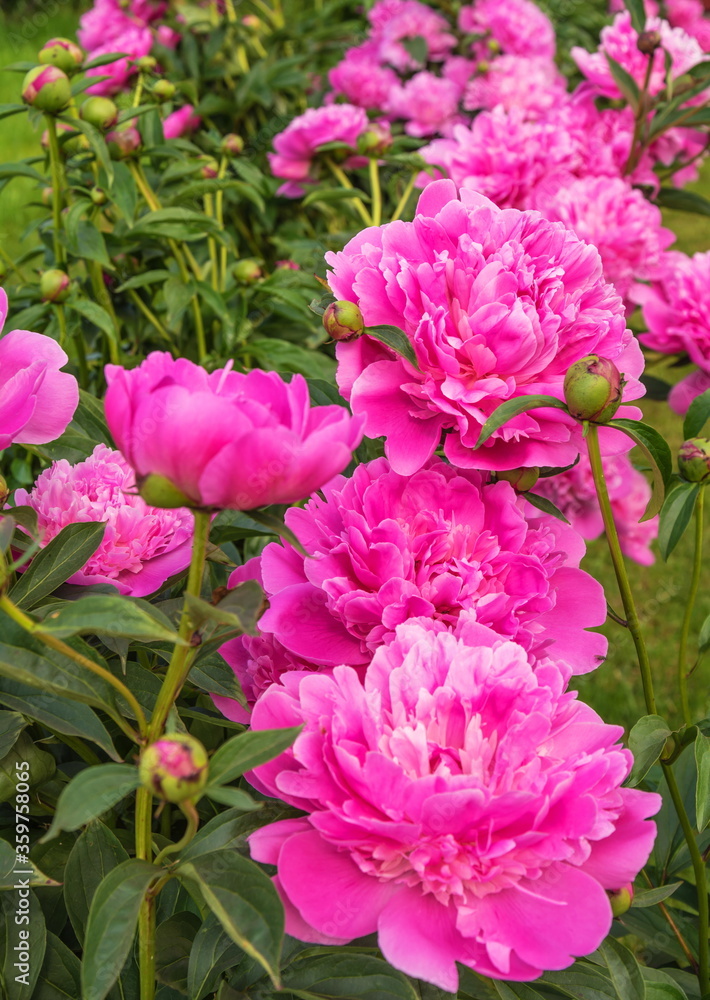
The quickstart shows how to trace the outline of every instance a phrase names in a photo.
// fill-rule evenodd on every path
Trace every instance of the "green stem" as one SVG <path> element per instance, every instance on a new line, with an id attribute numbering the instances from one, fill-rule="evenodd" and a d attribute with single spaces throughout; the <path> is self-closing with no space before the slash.
<path id="1" fill-rule="evenodd" d="M 156 986 L 155 963 L 155 902 L 153 896 L 148 895 L 142 902 L 139 914 L 139 956 L 140 1000 L 153 1000 Z M 152 792 L 147 787 L 140 787 L 137 792 L 136 801 L 135 835 L 136 857 L 142 860 L 152 861 Z"/>
<path id="2" fill-rule="evenodd" d="M 412 174 L 396 207 L 393 215 L 391 221 L 395 221 L 399 219 L 405 208 L 413 190 L 417 174 Z"/>
<path id="3" fill-rule="evenodd" d="M 107 337 L 111 364 L 120 365 L 119 337 L 120 337 L 118 320 L 109 294 L 104 281 L 103 269 L 98 261 L 87 260 L 86 264 L 97 301 L 111 318 L 115 333 L 115 337 Z"/>
<path id="4" fill-rule="evenodd" d="M 63 188 L 61 158 L 55 120 L 51 114 L 45 114 L 49 141 L 50 167 L 52 182 L 52 201 L 54 230 L 53 235 L 54 256 L 58 267 L 65 265 L 65 257 L 64 248 L 61 242 L 60 236 L 62 225 L 61 211 L 62 207 L 62 192 Z"/>
<path id="5" fill-rule="evenodd" d="M 194 803 L 189 800 L 180 804 L 180 808 L 187 820 L 187 825 L 185 833 L 179 841 L 173 844 L 166 846 L 157 856 L 154 863 L 158 865 L 162 863 L 165 857 L 169 855 L 181 852 L 192 840 L 197 832 L 199 825 L 199 815 L 195 807 Z"/>
<path id="6" fill-rule="evenodd" d="M 18 276 L 23 283 L 27 283 L 27 279 L 21 269 L 13 260 L 4 248 L 0 245 L 0 257 L 5 260 L 9 267 L 16 272 Z"/>
<path id="7" fill-rule="evenodd" d="M 211 266 L 211 281 L 212 287 L 215 292 L 219 292 L 219 265 L 217 244 L 214 236 L 210 235 L 208 239 L 209 251 Z M 205 194 L 204 199 L 204 206 L 205 214 L 211 218 L 216 218 L 215 200 L 211 194 Z"/>
<path id="8" fill-rule="evenodd" d="M 640 668 L 647 714 L 657 714 L 651 667 L 636 607 L 619 541 L 605 479 L 599 443 L 598 428 L 596 424 L 590 423 L 587 438 L 590 462 L 610 553 L 622 600 L 627 624 L 634 643 Z"/>
<path id="9" fill-rule="evenodd" d="M 710 914 L 706 870 L 702 856 L 671 766 L 662 761 L 665 777 L 673 803 L 681 825 L 689 851 L 696 882 L 696 888 L 698 900 L 698 976 L 701 996 L 706 997 L 710 991 L 709 937 L 710 927 Z"/>
<path id="10" fill-rule="evenodd" d="M 154 327 L 160 336 L 164 339 L 171 345 L 171 349 L 174 349 L 172 338 L 161 322 L 150 309 L 134 289 L 128 289 L 128 293 L 129 297 L 146 318 Z"/>
<path id="11" fill-rule="evenodd" d="M 704 499 L 704 489 L 701 485 L 696 503 L 695 512 L 695 546 L 694 559 L 691 582 L 682 625 L 679 648 L 678 665 L 678 680 L 681 704 L 684 722 L 689 726 L 693 723 L 688 696 L 687 649 L 692 618 L 699 587 L 703 557 Z"/>
<path id="12" fill-rule="evenodd" d="M 631 174 L 638 164 L 645 147 L 642 138 L 643 127 L 647 114 L 647 96 L 655 57 L 655 53 L 651 53 L 648 57 L 644 81 L 639 96 L 639 105 L 635 116 L 634 129 L 629 155 L 624 170 L 624 176 Z"/>
<path id="13" fill-rule="evenodd" d="M 372 198 L 372 226 L 378 226 L 381 224 L 382 214 L 382 197 L 379 173 L 379 167 L 377 159 L 375 156 L 369 158 L 369 174 Z"/>
<path id="14" fill-rule="evenodd" d="M 223 243 L 219 249 L 218 291 L 223 293 L 226 289 L 227 266 L 228 256 L 228 249 Z M 216 192 L 215 201 L 215 216 L 220 229 L 224 229 L 224 190 L 221 189 Z M 218 179 L 221 180 L 226 176 L 228 165 L 228 160 L 227 156 L 223 156 L 219 164 Z"/>
<path id="15" fill-rule="evenodd" d="M 330 157 L 326 157 L 324 161 L 340 184 L 344 187 L 352 190 L 356 190 L 350 180 L 344 172 Z M 359 197 L 351 199 L 366 226 L 370 227 L 374 224 L 370 215 L 362 201 Z"/>

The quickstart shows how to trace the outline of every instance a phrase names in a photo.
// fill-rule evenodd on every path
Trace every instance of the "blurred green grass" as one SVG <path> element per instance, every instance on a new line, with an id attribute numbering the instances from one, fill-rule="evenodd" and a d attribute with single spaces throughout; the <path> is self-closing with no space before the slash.
<path id="1" fill-rule="evenodd" d="M 671 721 L 680 722 L 675 677 L 677 642 L 692 565 L 692 536 L 688 531 L 667 564 L 658 557 L 653 567 L 641 567 L 629 562 L 629 572 L 644 626 L 656 684 L 659 712 Z M 610 640 L 608 659 L 598 670 L 575 681 L 580 693 L 607 721 L 629 728 L 644 711 L 642 692 L 632 643 L 627 631 L 611 621 L 604 629 Z M 34 60 L 37 51 L 48 38 L 58 35 L 74 36 L 78 14 L 66 7 L 29 40 L 19 38 L 19 23 L 0 11 L 0 67 L 22 60 Z M 15 255 L 20 248 L 20 235 L 40 211 L 27 204 L 36 194 L 32 181 L 14 180 L 0 193 L 0 238 L 6 251 Z M 689 253 L 710 249 L 710 218 L 669 211 L 664 213 L 665 224 L 677 234 L 677 248 Z M 38 139 L 23 114 L 0 122 L 0 144 L 4 161 L 13 161 L 38 153 Z M 621 609 L 604 539 L 590 544 L 583 566 L 604 584 L 611 606 Z M 667 437 L 674 452 L 682 440 L 682 422 L 661 402 L 644 403 L 645 418 Z M 698 718 L 710 714 L 710 666 L 702 663 L 691 680 L 691 700 Z M 710 610 L 710 563 L 704 569 L 691 639 Z M 22 74 L 0 71 L 0 104 L 18 101 Z M 697 184 L 690 186 L 710 198 L 710 164 L 706 165 Z"/>

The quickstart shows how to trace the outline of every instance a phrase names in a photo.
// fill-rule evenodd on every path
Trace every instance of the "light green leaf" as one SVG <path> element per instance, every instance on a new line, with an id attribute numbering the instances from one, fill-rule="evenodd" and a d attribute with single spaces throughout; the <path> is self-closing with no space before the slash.
<path id="1" fill-rule="evenodd" d="M 136 767 L 125 764 L 101 764 L 81 770 L 64 789 L 59 798 L 51 826 L 47 834 L 42 839 L 43 843 L 55 837 L 63 830 L 75 830 L 101 815 L 137 788 L 140 784 L 139 773 Z"/>

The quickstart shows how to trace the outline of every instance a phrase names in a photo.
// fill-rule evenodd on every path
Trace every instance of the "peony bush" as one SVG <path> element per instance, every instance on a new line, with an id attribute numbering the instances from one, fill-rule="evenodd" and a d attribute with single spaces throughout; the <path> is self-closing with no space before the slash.
<path id="1" fill-rule="evenodd" d="M 5 947 L 0 992 L 10 1000 L 276 1000 L 452 1000 L 706 1000 L 709 995 L 710 734 L 702 659 L 710 643 L 704 596 L 704 489 L 710 481 L 710 369 L 706 249 L 689 256 L 676 246 L 675 218 L 710 215 L 701 190 L 710 124 L 710 23 L 700 2 L 630 2 L 588 12 L 526 0 L 461 3 L 385 0 L 361 6 L 327 0 L 93 0 L 70 38 L 48 36 L 32 61 L 15 63 L 16 99 L 0 116 L 29 124 L 36 153 L 0 166 L 0 199 L 17 177 L 30 187 L 36 216 L 18 244 L 0 247 L 0 932 Z M 650 609 L 635 593 L 627 563 L 680 562 L 686 556 L 677 635 L 657 654 L 648 641 Z M 643 692 L 628 729 L 605 720 L 578 692 L 611 686 L 609 651 Z"/>

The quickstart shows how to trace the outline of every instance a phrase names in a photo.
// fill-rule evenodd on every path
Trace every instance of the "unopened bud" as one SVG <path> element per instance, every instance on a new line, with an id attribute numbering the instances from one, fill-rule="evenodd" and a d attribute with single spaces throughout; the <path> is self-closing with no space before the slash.
<path id="1" fill-rule="evenodd" d="M 251 14 L 253 15 L 247 15 L 242 18 L 242 24 L 250 30 L 257 32 L 263 30 L 264 24 L 258 16 Z"/>
<path id="2" fill-rule="evenodd" d="M 10 493 L 7 483 L 4 477 L 0 474 L 0 507 L 4 507 L 6 503 Z"/>
<path id="3" fill-rule="evenodd" d="M 208 774 L 208 756 L 202 744 L 192 736 L 185 734 L 174 734 L 162 738 L 146 747 L 141 755 L 139 766 L 139 773 L 142 784 L 160 798 L 173 803 L 178 803 L 197 798 L 203 790 L 207 782 Z"/>
<path id="4" fill-rule="evenodd" d="M 487 42 L 487 46 L 488 50 L 491 54 L 496 55 L 500 54 L 501 50 L 501 46 L 497 39 L 493 38 L 489 38 Z"/>
<path id="5" fill-rule="evenodd" d="M 275 270 L 290 270 L 297 271 L 301 269 L 299 264 L 292 260 L 285 259 L 283 260 L 279 260 L 275 262 Z"/>
<path id="6" fill-rule="evenodd" d="M 565 400 L 572 416 L 579 420 L 590 420 L 596 423 L 607 423 L 612 419 L 622 401 L 623 381 L 622 376 L 612 361 L 597 355 L 588 355 L 568 368 L 564 381 L 564 390 Z"/>
<path id="7" fill-rule="evenodd" d="M 41 198 L 43 205 L 48 206 L 52 205 L 53 197 L 53 187 L 47 186 L 42 189 Z"/>
<path id="8" fill-rule="evenodd" d="M 608 891 L 609 900 L 611 905 L 612 913 L 615 918 L 621 917 L 630 909 L 633 899 L 634 892 L 632 884 L 630 883 L 618 890 L 612 891 Z"/>
<path id="9" fill-rule="evenodd" d="M 104 205 L 108 200 L 108 196 L 105 190 L 99 187 L 95 187 L 90 191 L 90 196 L 93 203 L 98 206 Z"/>
<path id="10" fill-rule="evenodd" d="M 539 478 L 540 472 L 539 468 L 535 467 L 522 467 L 511 470 L 498 471 L 496 474 L 498 480 L 503 480 L 509 482 L 517 492 L 523 493 L 532 489 L 536 484 Z"/>
<path id="11" fill-rule="evenodd" d="M 69 276 L 63 271 L 58 269 L 46 270 L 41 276 L 40 281 L 40 294 L 43 302 L 61 303 L 65 301 L 69 294 L 71 283 Z"/>
<path id="12" fill-rule="evenodd" d="M 345 341 L 356 338 L 364 332 L 365 326 L 361 311 L 357 304 L 344 300 L 328 304 L 323 315 L 323 327 L 332 339 L 336 341 Z"/>
<path id="13" fill-rule="evenodd" d="M 26 103 L 41 111 L 51 114 L 57 114 L 67 107 L 71 99 L 71 86 L 68 76 L 58 67 L 50 65 L 32 68 L 24 78 L 22 89 L 22 100 Z"/>
<path id="14" fill-rule="evenodd" d="M 146 55 L 148 56 L 143 56 L 137 59 L 135 63 L 140 72 L 149 73 L 155 69 L 157 65 L 157 61 L 154 57 Z"/>
<path id="15" fill-rule="evenodd" d="M 710 481 L 710 439 L 697 437 L 685 441 L 680 448 L 678 456 L 678 465 L 680 474 L 685 480 L 695 483 L 702 483 Z"/>
<path id="16" fill-rule="evenodd" d="M 203 163 L 200 172 L 201 177 L 206 180 L 215 179 L 219 176 L 219 165 L 216 160 L 210 157 L 202 157 Z"/>
<path id="17" fill-rule="evenodd" d="M 109 98 L 97 96 L 87 98 L 80 108 L 80 116 L 82 120 L 100 130 L 105 132 L 110 130 L 117 124 L 119 113 L 117 105 Z"/>
<path id="18" fill-rule="evenodd" d="M 106 135 L 106 140 L 110 154 L 113 159 L 120 160 L 125 159 L 133 155 L 140 149 L 142 142 L 140 134 L 134 126 L 129 126 L 124 129 L 113 130 Z"/>
<path id="19" fill-rule="evenodd" d="M 153 96 L 161 103 L 171 100 L 175 95 L 177 87 L 172 82 L 164 78 L 162 78 L 155 83 L 152 89 Z"/>
<path id="20" fill-rule="evenodd" d="M 662 40 L 660 32 L 656 30 L 642 31 L 638 36 L 637 45 L 638 50 L 644 54 L 651 55 L 660 47 Z"/>
<path id="21" fill-rule="evenodd" d="M 480 74 L 485 74 L 489 71 L 490 67 L 490 63 L 486 60 L 482 60 L 477 63 L 476 69 Z"/>
<path id="22" fill-rule="evenodd" d="M 84 60 L 84 52 L 76 43 L 69 39 L 59 37 L 48 40 L 38 54 L 38 59 L 41 64 L 48 65 L 54 65 L 67 74 L 72 74 L 80 68 Z"/>
<path id="23" fill-rule="evenodd" d="M 235 157 L 240 155 L 244 148 L 244 141 L 239 135 L 232 133 L 224 136 L 221 143 L 221 150 L 224 155 Z"/>
<path id="24" fill-rule="evenodd" d="M 56 124 L 56 130 L 58 134 L 60 153 L 67 157 L 73 156 L 80 152 L 87 147 L 87 141 L 85 137 L 68 123 L 58 121 Z M 49 131 L 45 130 L 42 134 L 40 142 L 43 149 L 49 150 L 50 144 Z"/>
<path id="25" fill-rule="evenodd" d="M 378 156 L 385 152 L 392 144 L 392 137 L 390 128 L 388 123 L 373 122 L 368 129 L 358 138 L 357 145 L 357 150 L 363 155 L 374 156 Z"/>
<path id="26" fill-rule="evenodd" d="M 236 281 L 242 284 L 251 284 L 259 280 L 262 276 L 262 269 L 258 260 L 251 258 L 245 258 L 236 262 L 232 270 L 232 273 Z"/>
<path id="27" fill-rule="evenodd" d="M 159 508 L 172 509 L 182 507 L 194 506 L 190 498 L 177 487 L 166 477 L 152 472 L 138 481 L 138 491 L 145 502 L 151 506 Z"/>

